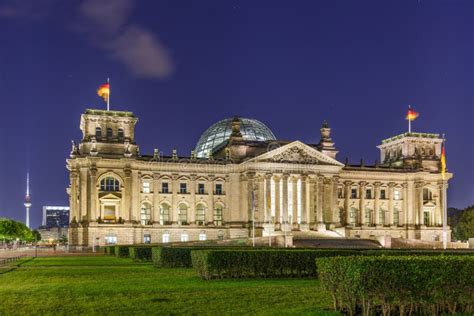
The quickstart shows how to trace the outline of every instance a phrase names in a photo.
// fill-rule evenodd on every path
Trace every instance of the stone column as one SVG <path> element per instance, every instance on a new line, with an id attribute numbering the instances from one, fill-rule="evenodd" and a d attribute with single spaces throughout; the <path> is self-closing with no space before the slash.
<path id="1" fill-rule="evenodd" d="M 89 170 L 89 175 L 90 175 L 89 179 L 90 193 L 90 204 L 89 221 L 93 221 L 93 222 L 97 221 L 98 216 L 97 215 L 97 202 L 98 196 L 96 179 L 97 169 L 94 167 Z"/>
<path id="2" fill-rule="evenodd" d="M 269 222 L 271 221 L 271 215 L 272 217 L 271 210 L 271 174 L 266 174 L 265 177 L 265 213 L 266 221 Z"/>
<path id="3" fill-rule="evenodd" d="M 78 193 L 77 184 L 78 176 L 76 171 L 72 170 L 70 173 L 70 184 L 71 188 L 70 195 L 70 213 L 69 222 L 71 222 L 75 217 L 76 221 L 80 218 L 78 206 Z"/>
<path id="4" fill-rule="evenodd" d="M 423 205 L 423 191 L 424 183 L 422 182 L 417 182 L 417 203 L 418 225 L 424 225 L 424 217 L 423 210 L 424 212 Z"/>
<path id="5" fill-rule="evenodd" d="M 332 198 L 331 209 L 332 219 L 332 223 L 337 227 L 341 226 L 341 222 L 339 208 L 337 207 L 338 203 L 338 192 L 339 176 L 333 176 L 332 181 L 332 195 L 331 193 Z"/>
<path id="6" fill-rule="evenodd" d="M 178 193 L 179 187 L 178 178 L 178 174 L 173 174 L 170 179 L 170 184 L 172 195 L 171 217 L 170 221 L 171 220 L 173 224 L 177 224 L 179 219 L 178 208 Z"/>
<path id="7" fill-rule="evenodd" d="M 160 214 L 159 195 L 159 189 L 160 191 L 159 184 L 159 174 L 154 172 L 153 177 L 153 207 L 152 218 L 152 222 L 159 222 L 160 218 Z"/>
<path id="8" fill-rule="evenodd" d="M 307 177 L 306 175 L 302 175 L 301 180 L 301 221 L 299 221 L 303 224 L 307 224 L 308 205 L 307 198 Z"/>
<path id="9" fill-rule="evenodd" d="M 190 225 L 195 224 L 196 220 L 196 174 L 195 176 L 194 174 L 190 176 L 189 186 L 190 200 L 190 206 L 188 210 L 188 220 Z"/>
<path id="10" fill-rule="evenodd" d="M 140 186 L 140 182 L 137 170 L 132 170 L 131 185 L 131 191 L 132 195 L 131 202 L 131 220 L 138 221 L 140 220 L 140 205 L 139 196 Z"/>
<path id="11" fill-rule="evenodd" d="M 359 184 L 359 210 L 358 223 L 360 226 L 364 226 L 367 225 L 365 218 L 366 214 L 365 205 L 365 195 L 366 183 L 365 181 L 361 181 Z"/>
<path id="12" fill-rule="evenodd" d="M 408 222 L 408 195 L 409 197 L 408 190 L 408 185 L 406 182 L 402 184 L 403 188 L 403 208 L 402 210 L 403 214 L 402 215 L 404 216 L 400 216 L 400 225 L 406 226 Z"/>
<path id="13" fill-rule="evenodd" d="M 289 219 L 288 208 L 288 174 L 283 174 L 281 178 L 282 184 L 282 205 L 283 209 L 281 210 L 283 214 L 283 221 L 284 223 L 288 223 Z"/>
<path id="14" fill-rule="evenodd" d="M 298 177 L 292 177 L 292 195 L 293 195 L 292 199 L 293 203 L 293 207 L 292 211 L 293 211 L 292 215 L 292 219 L 293 225 L 297 225 L 298 223 L 298 191 L 297 193 L 298 187 Z"/>
<path id="15" fill-rule="evenodd" d="M 242 224 L 247 223 L 248 223 L 250 219 L 249 212 L 251 211 L 249 206 L 251 202 L 250 200 L 251 198 L 251 193 L 249 190 L 249 180 L 247 176 L 248 175 L 242 174 L 240 178 L 241 188 L 241 196 L 240 209 L 238 221 L 242 223 Z"/>
<path id="16" fill-rule="evenodd" d="M 80 183 L 80 193 L 79 191 L 80 199 L 80 205 L 79 210 L 80 218 L 76 219 L 80 222 L 87 219 L 89 211 L 88 208 L 88 199 L 87 180 L 88 182 L 87 175 L 87 168 L 81 168 L 80 171 L 80 175 L 79 179 Z"/>
<path id="17" fill-rule="evenodd" d="M 414 183 L 413 181 L 409 181 L 408 183 L 407 181 L 407 189 L 408 195 L 406 196 L 407 204 L 407 223 L 410 227 L 411 226 L 415 225 L 416 221 L 415 208 L 416 210 L 416 201 L 414 197 L 415 192 L 417 188 L 414 188 Z"/>
<path id="18" fill-rule="evenodd" d="M 275 188 L 275 222 L 277 223 L 281 223 L 281 219 L 280 200 L 280 178 L 279 176 L 275 176 L 274 178 Z"/>
<path id="19" fill-rule="evenodd" d="M 315 179 L 313 176 L 309 176 L 308 179 L 308 208 L 308 213 L 307 218 L 308 224 L 312 226 L 317 221 L 315 209 L 315 188 L 316 184 Z"/>
<path id="20" fill-rule="evenodd" d="M 318 224 L 317 222 L 317 227 L 318 231 L 323 230 L 321 231 L 325 231 L 326 228 L 325 223 L 325 219 L 323 211 L 323 205 L 324 177 L 322 176 L 318 176 L 317 183 L 317 198 L 316 209 Z"/>
<path id="21" fill-rule="evenodd" d="M 265 219 L 264 206 L 264 179 L 263 175 L 258 175 L 257 180 L 257 211 L 258 217 L 257 215 L 257 220 L 259 223 L 263 223 Z"/>
<path id="22" fill-rule="evenodd" d="M 394 223 L 393 219 L 394 201 L 394 189 L 395 183 L 391 182 L 388 185 L 388 193 L 389 197 L 388 204 L 388 220 L 387 225 L 392 226 Z"/>
<path id="23" fill-rule="evenodd" d="M 375 182 L 374 185 L 374 213 L 373 224 L 375 224 L 377 226 L 381 225 L 380 220 L 380 187 L 381 183 L 379 182 Z"/>
<path id="24" fill-rule="evenodd" d="M 350 204 L 351 190 L 352 182 L 350 181 L 345 181 L 344 184 L 344 195 L 345 201 L 344 199 L 345 218 L 345 222 L 347 226 L 348 223 L 349 225 L 351 220 L 350 217 Z"/>
<path id="25" fill-rule="evenodd" d="M 209 224 L 211 224 L 215 221 L 213 221 L 214 207 L 214 186 L 213 177 L 209 175 L 207 183 L 208 195 L 208 207 L 206 211 L 205 218 L 205 222 Z M 224 193 L 226 193 L 225 190 Z M 224 191 L 224 186 L 223 189 Z"/>
<path id="26" fill-rule="evenodd" d="M 436 205 L 434 217 L 434 225 L 437 226 L 442 226 L 442 214 L 444 205 L 443 204 L 443 193 L 444 195 L 443 188 L 443 182 L 439 181 L 437 185 L 438 193 L 437 191 Z"/>
<path id="27" fill-rule="evenodd" d="M 120 211 L 119 217 L 121 217 L 125 221 L 131 221 L 132 219 L 131 198 L 132 194 L 130 193 L 132 192 L 131 185 L 131 175 L 132 177 L 131 171 L 129 168 L 125 168 L 124 171 L 124 186 L 122 190 L 123 206 L 123 210 Z"/>

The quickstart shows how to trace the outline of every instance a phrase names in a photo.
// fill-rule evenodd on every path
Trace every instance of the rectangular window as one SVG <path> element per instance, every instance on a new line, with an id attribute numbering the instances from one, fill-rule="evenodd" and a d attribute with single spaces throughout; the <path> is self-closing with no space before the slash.
<path id="1" fill-rule="evenodd" d="M 151 235 L 147 234 L 145 234 L 144 237 L 144 244 L 150 244 L 151 242 Z"/>
<path id="2" fill-rule="evenodd" d="M 206 234 L 202 233 L 200 234 L 199 235 L 199 240 L 202 241 L 206 241 L 207 239 L 207 238 Z"/>
<path id="3" fill-rule="evenodd" d="M 165 233 L 165 234 L 162 235 L 162 242 L 164 243 L 168 243 L 169 241 L 169 239 L 170 235 Z"/>
<path id="4" fill-rule="evenodd" d="M 105 239 L 105 243 L 108 245 L 116 244 L 117 242 L 117 237 L 115 236 L 106 236 Z"/>
<path id="5" fill-rule="evenodd" d="M 343 198 L 344 197 L 343 192 L 343 188 L 339 187 L 338 190 L 338 198 Z"/>
<path id="6" fill-rule="evenodd" d="M 393 213 L 393 222 L 395 226 L 399 226 L 400 222 L 400 214 L 399 210 L 395 209 Z"/>
<path id="7" fill-rule="evenodd" d="M 198 194 L 205 194 L 205 185 L 203 183 L 199 183 L 198 186 Z"/>
<path id="8" fill-rule="evenodd" d="M 352 188 L 351 191 L 351 197 L 352 199 L 356 199 L 357 197 L 357 188 Z"/>
<path id="9" fill-rule="evenodd" d="M 430 220 L 430 213 L 427 211 L 426 211 L 422 214 L 424 214 L 423 223 L 425 226 L 429 226 Z"/>
<path id="10" fill-rule="evenodd" d="M 381 189 L 380 192 L 380 199 L 386 199 L 386 191 L 385 189 Z"/>
<path id="11" fill-rule="evenodd" d="M 400 190 L 396 189 L 394 191 L 394 200 L 400 200 L 401 198 L 401 194 Z"/>
<path id="12" fill-rule="evenodd" d="M 150 193 L 150 182 L 143 182 L 143 187 L 142 189 L 143 193 Z"/>
<path id="13" fill-rule="evenodd" d="M 215 187 L 215 194 L 217 195 L 221 195 L 223 194 L 222 185 L 223 184 L 216 184 Z"/>
<path id="14" fill-rule="evenodd" d="M 182 194 L 186 194 L 187 192 L 187 184 L 185 183 L 180 183 L 180 193 Z"/>
<path id="15" fill-rule="evenodd" d="M 162 193 L 169 193 L 169 187 L 167 182 L 163 182 L 162 185 Z"/>
<path id="16" fill-rule="evenodd" d="M 372 190 L 370 189 L 366 189 L 366 194 L 365 198 L 368 199 L 372 199 Z"/>
<path id="17" fill-rule="evenodd" d="M 385 212 L 386 212 L 384 209 L 380 209 L 379 212 L 379 224 L 381 225 L 385 225 Z"/>
<path id="18" fill-rule="evenodd" d="M 188 234 L 181 234 L 181 242 L 185 242 L 189 241 L 189 237 Z"/>

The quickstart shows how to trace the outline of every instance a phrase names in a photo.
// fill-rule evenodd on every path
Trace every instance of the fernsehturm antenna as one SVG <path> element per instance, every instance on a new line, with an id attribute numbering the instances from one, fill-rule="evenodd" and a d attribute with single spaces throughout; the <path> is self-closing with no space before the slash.
<path id="1" fill-rule="evenodd" d="M 29 210 L 32 205 L 30 196 L 29 183 L 29 173 L 27 173 L 26 189 L 26 193 L 24 205 L 26 209 L 26 219 L 25 223 L 28 228 L 30 228 Z"/>

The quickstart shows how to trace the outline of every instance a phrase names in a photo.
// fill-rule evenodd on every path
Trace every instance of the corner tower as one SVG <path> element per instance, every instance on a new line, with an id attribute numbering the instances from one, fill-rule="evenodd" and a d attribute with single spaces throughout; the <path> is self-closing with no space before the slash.
<path id="1" fill-rule="evenodd" d="M 134 116 L 132 112 L 122 111 L 109 111 L 103 110 L 87 109 L 81 117 L 80 129 L 82 130 L 83 137 L 78 149 L 73 142 L 73 148 L 71 153 L 71 157 L 78 155 L 103 156 L 101 155 L 123 156 L 127 157 L 136 156 L 138 153 L 138 147 L 135 141 L 134 128 L 139 119 Z"/>

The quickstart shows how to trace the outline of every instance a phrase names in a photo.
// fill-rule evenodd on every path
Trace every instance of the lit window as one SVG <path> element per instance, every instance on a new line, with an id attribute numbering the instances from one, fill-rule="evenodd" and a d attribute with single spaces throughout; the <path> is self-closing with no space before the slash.
<path id="1" fill-rule="evenodd" d="M 183 233 L 185 234 L 181 234 L 181 242 L 187 242 L 189 241 L 189 237 L 187 233 Z"/>
<path id="2" fill-rule="evenodd" d="M 162 193 L 169 193 L 169 186 L 167 182 L 163 182 L 162 185 Z"/>
<path id="3" fill-rule="evenodd" d="M 117 237 L 114 235 L 107 235 L 109 236 L 105 236 L 105 244 L 110 245 L 116 244 L 117 242 Z"/>
<path id="4" fill-rule="evenodd" d="M 100 139 L 102 135 L 102 132 L 100 127 L 97 127 L 95 133 L 96 138 L 99 138 Z"/>
<path id="5" fill-rule="evenodd" d="M 400 200 L 401 198 L 401 194 L 400 190 L 396 189 L 394 191 L 394 200 Z"/>
<path id="6" fill-rule="evenodd" d="M 106 191 L 110 192 L 115 191 L 119 191 L 119 189 L 120 185 L 118 180 L 113 177 L 107 177 L 103 179 L 102 179 L 100 183 L 100 190 L 102 191 Z"/>
<path id="7" fill-rule="evenodd" d="M 164 243 L 168 243 L 169 241 L 169 237 L 171 236 L 167 233 L 164 233 L 162 236 L 162 242 Z"/>
<path id="8" fill-rule="evenodd" d="M 143 182 L 143 187 L 142 189 L 143 193 L 150 193 L 150 182 Z"/>
<path id="9" fill-rule="evenodd" d="M 201 225 L 205 225 L 205 210 L 206 210 L 204 205 L 202 204 L 198 204 L 196 207 L 196 224 Z"/>
<path id="10" fill-rule="evenodd" d="M 221 195 L 223 194 L 222 185 L 223 184 L 216 184 L 215 187 L 215 194 L 217 195 Z"/>
<path id="11" fill-rule="evenodd" d="M 356 224 L 357 220 L 357 214 L 358 210 L 354 208 L 351 208 L 350 211 L 349 215 L 350 217 L 350 223 L 352 224 Z"/>
<path id="12" fill-rule="evenodd" d="M 187 184 L 185 183 L 180 183 L 180 193 L 182 194 L 186 194 L 187 192 Z"/>
<path id="13" fill-rule="evenodd" d="M 178 224 L 183 225 L 187 224 L 187 212 L 188 208 L 186 204 L 180 204 L 178 210 Z"/>
<path id="14" fill-rule="evenodd" d="M 202 241 L 206 241 L 207 239 L 207 237 L 205 233 L 200 233 L 199 236 L 199 240 Z"/>
<path id="15" fill-rule="evenodd" d="M 144 237 L 144 244 L 150 244 L 151 242 L 151 235 L 147 234 L 145 234 Z"/>
<path id="16" fill-rule="evenodd" d="M 113 136 L 112 128 L 107 128 L 107 138 L 112 138 Z"/>
<path id="17" fill-rule="evenodd" d="M 167 225 L 169 221 L 169 216 L 170 206 L 167 204 L 161 204 L 160 207 L 160 224 L 163 225 Z"/>
<path id="18" fill-rule="evenodd" d="M 203 183 L 199 183 L 198 186 L 198 194 L 205 194 L 205 185 Z"/>
<path id="19" fill-rule="evenodd" d="M 215 206 L 214 213 L 214 225 L 219 226 L 223 225 L 222 224 L 223 216 L 223 209 L 222 205 L 218 204 Z"/>
<path id="20" fill-rule="evenodd" d="M 150 222 L 151 218 L 151 205 L 147 203 L 143 203 L 141 207 L 140 220 L 142 225 L 146 225 Z"/>

